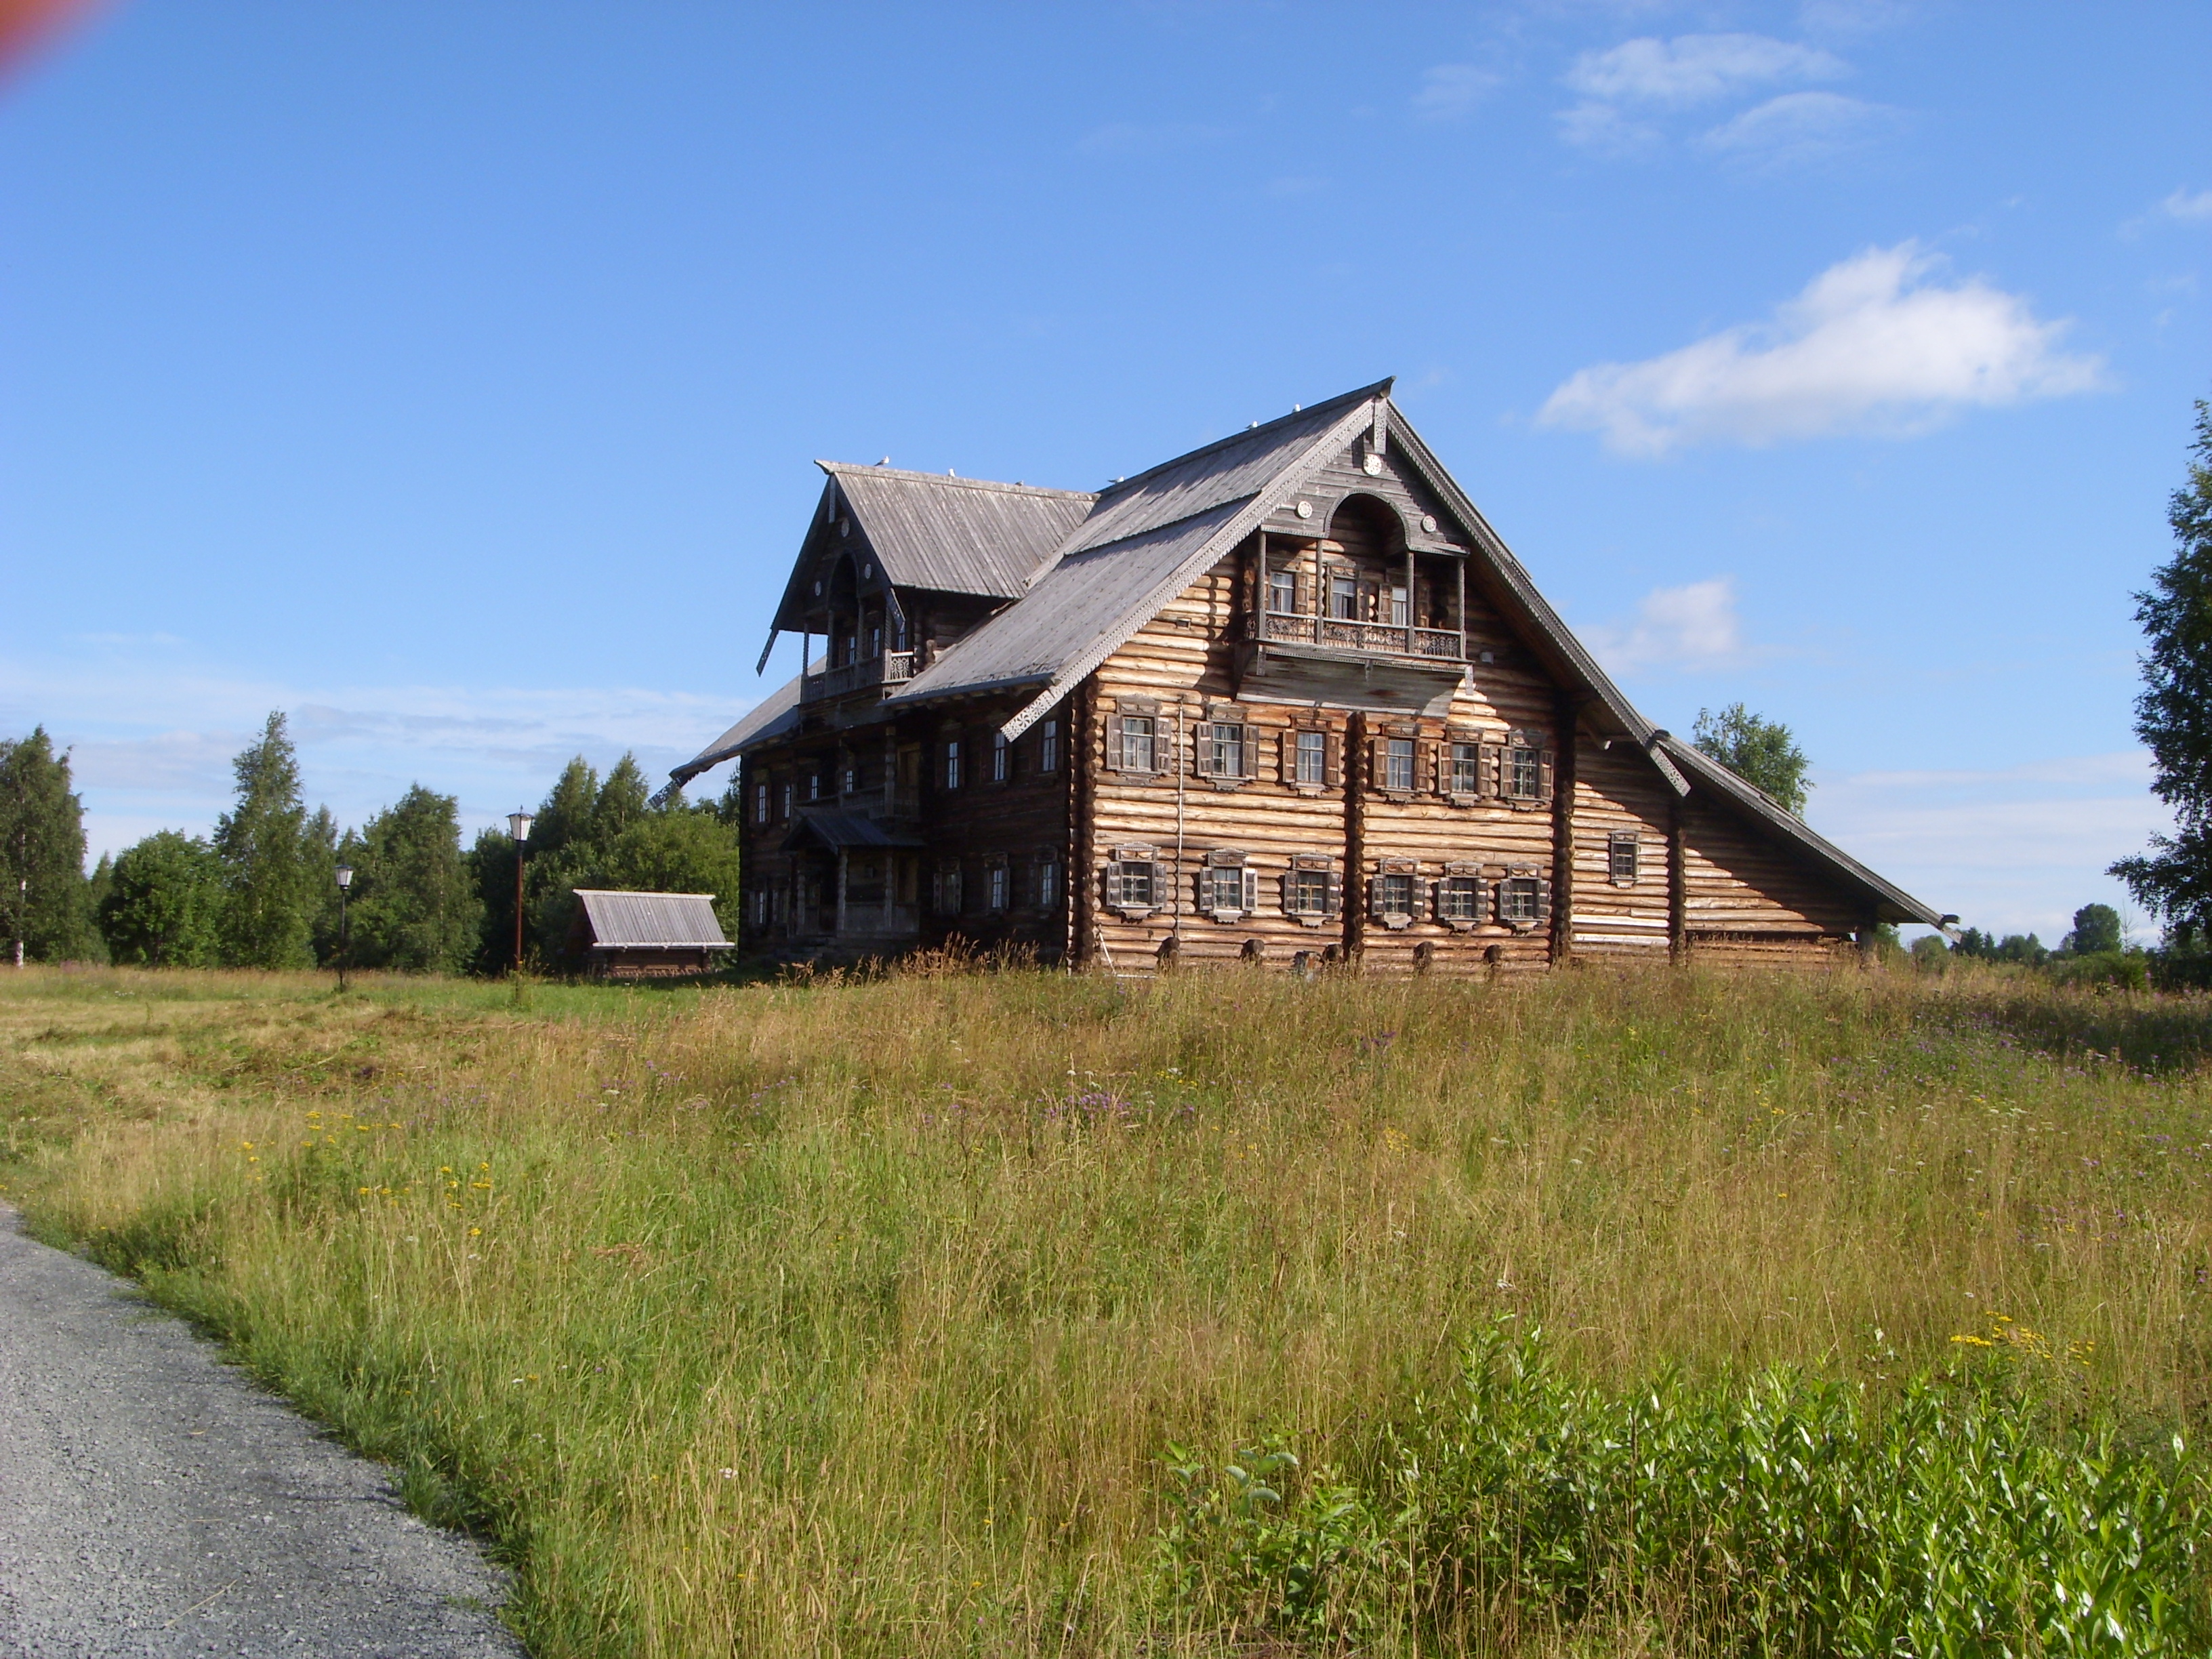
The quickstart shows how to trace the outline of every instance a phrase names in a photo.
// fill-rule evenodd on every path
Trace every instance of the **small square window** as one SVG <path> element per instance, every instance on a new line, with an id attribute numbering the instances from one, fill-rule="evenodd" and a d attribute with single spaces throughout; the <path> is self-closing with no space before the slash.
<path id="1" fill-rule="evenodd" d="M 1500 920 L 1508 923 L 1520 925 L 1534 924 L 1541 918 L 1540 883 L 1534 878 L 1517 877 L 1509 878 L 1498 884 L 1498 912 Z"/>
<path id="2" fill-rule="evenodd" d="M 1125 908 L 1150 907 L 1156 903 L 1154 867 L 1150 862 L 1121 862 L 1115 866 L 1116 903 Z"/>
<path id="3" fill-rule="evenodd" d="M 1244 909 L 1246 871 L 1239 866 L 1210 866 L 1205 872 L 1205 898 L 1208 910 L 1241 912 Z"/>
<path id="4" fill-rule="evenodd" d="M 1617 886 L 1634 886 L 1638 879 L 1640 848 L 1638 839 L 1632 834 L 1620 834 L 1612 837 L 1608 848 L 1608 873 L 1611 883 Z"/>
<path id="5" fill-rule="evenodd" d="M 1297 784 L 1319 786 L 1325 783 L 1327 766 L 1327 734 L 1320 731 L 1299 731 L 1296 735 L 1295 781 Z"/>
<path id="6" fill-rule="evenodd" d="M 1480 921 L 1480 881 L 1476 876 L 1456 875 L 1444 878 L 1437 883 L 1436 899 L 1437 919 L 1443 921 L 1471 925 Z"/>
<path id="7" fill-rule="evenodd" d="M 1378 908 L 1386 915 L 1411 915 L 1413 903 L 1414 877 L 1411 873 L 1384 873 L 1378 878 Z"/>
<path id="8" fill-rule="evenodd" d="M 1326 914 L 1328 908 L 1329 879 L 1326 872 L 1300 869 L 1293 872 L 1291 881 L 1291 908 L 1294 914 L 1318 915 Z"/>

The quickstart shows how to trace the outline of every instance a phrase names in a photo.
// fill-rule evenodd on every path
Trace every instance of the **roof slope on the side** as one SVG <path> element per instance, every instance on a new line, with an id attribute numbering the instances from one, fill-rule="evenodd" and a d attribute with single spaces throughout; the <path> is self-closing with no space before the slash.
<path id="1" fill-rule="evenodd" d="M 661 948 L 731 948 L 714 914 L 712 895 L 575 889 L 585 908 L 594 948 L 621 949 Z"/>
<path id="2" fill-rule="evenodd" d="M 843 540 L 830 530 L 836 519 L 849 512 L 889 582 L 897 586 L 1006 599 L 1023 593 L 1031 576 L 1085 517 L 1097 498 L 1091 494 L 852 464 L 817 461 L 833 483 L 826 512 L 817 513 L 794 565 L 774 623 L 779 630 L 800 629 L 811 604 L 811 576 L 823 554 Z"/>

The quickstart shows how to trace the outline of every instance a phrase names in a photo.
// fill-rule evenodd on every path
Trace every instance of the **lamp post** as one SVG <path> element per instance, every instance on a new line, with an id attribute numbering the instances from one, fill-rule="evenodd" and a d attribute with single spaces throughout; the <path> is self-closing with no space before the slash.
<path id="1" fill-rule="evenodd" d="M 533 817 L 527 811 L 520 810 L 509 815 L 508 821 L 516 854 L 514 921 L 515 931 L 514 967 L 519 989 L 524 963 L 524 865 L 527 840 L 533 823 Z"/>
<path id="2" fill-rule="evenodd" d="M 342 994 L 346 989 L 346 971 L 349 945 L 347 901 L 349 888 L 355 872 L 349 865 L 342 862 L 336 866 L 335 876 L 340 896 L 341 913 L 341 936 L 338 957 L 338 990 Z"/>

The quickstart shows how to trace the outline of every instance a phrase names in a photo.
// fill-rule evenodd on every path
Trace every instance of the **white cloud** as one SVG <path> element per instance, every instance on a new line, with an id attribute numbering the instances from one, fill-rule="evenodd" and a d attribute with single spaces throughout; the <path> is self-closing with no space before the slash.
<path id="1" fill-rule="evenodd" d="M 1678 669 L 1715 666 L 1739 659 L 1745 652 L 1733 579 L 1723 577 L 1651 592 L 1640 602 L 1635 619 L 1626 625 L 1602 625 L 1580 632 L 1584 643 L 1610 672 L 1625 674 L 1653 668 Z"/>
<path id="2" fill-rule="evenodd" d="M 1750 165 L 1773 169 L 1821 160 L 1856 148 L 1897 125 L 1899 112 L 1887 106 L 1826 91 L 1805 91 L 1780 94 L 1705 132 L 1698 141 L 1705 149 L 1730 155 Z"/>
<path id="3" fill-rule="evenodd" d="M 1644 362 L 1601 364 L 1579 371 L 1552 393 L 1538 416 L 1539 424 L 1600 432 L 1615 452 L 1655 457 L 1701 441 L 1762 444 L 1852 432 L 1904 436 L 1931 428 L 1965 408 L 1998 406 L 2094 390 L 2106 382 L 2102 359 L 2057 349 L 2068 323 L 2039 321 L 2026 301 L 1973 277 L 1948 287 L 1929 280 L 1936 261 L 1911 240 L 1889 249 L 1871 249 L 1829 268 L 1765 324 L 1738 325 Z"/>
<path id="4" fill-rule="evenodd" d="M 1909 892 L 1968 925 L 1997 933 L 2037 932 L 2046 945 L 2056 945 L 2081 905 L 2097 901 L 2128 908 L 2124 890 L 2103 872 L 2113 860 L 2142 849 L 2151 834 L 2171 830 L 2171 817 L 2149 793 L 2150 766 L 2144 752 L 2051 758 L 2011 769 L 1868 772 L 1838 776 L 1819 775 L 1812 808 L 1815 827 Z"/>
<path id="5" fill-rule="evenodd" d="M 2188 222 L 2212 218 L 2212 190 L 2206 190 L 2191 194 L 2185 189 L 2178 189 L 2160 204 L 2160 210 L 2174 219 Z"/>
<path id="6" fill-rule="evenodd" d="M 1087 132 L 1075 143 L 1076 151 L 1085 155 L 1141 155 L 1165 154 L 1208 143 L 1224 136 L 1223 128 L 1189 123 L 1144 124 L 1117 122 L 1106 124 Z"/>
<path id="7" fill-rule="evenodd" d="M 1567 86 L 1593 100 L 1680 107 L 1712 101 L 1749 88 L 1783 82 L 1838 78 L 1850 71 L 1845 62 L 1824 51 L 1754 33 L 1688 34 L 1667 40 L 1652 38 L 1634 39 L 1603 52 L 1583 53 L 1565 77 Z"/>
<path id="8" fill-rule="evenodd" d="M 1411 100 L 1416 115 L 1425 121 L 1447 121 L 1468 115 L 1501 82 L 1502 77 L 1494 72 L 1468 64 L 1446 64 L 1431 67 L 1424 72 L 1421 87 Z"/>

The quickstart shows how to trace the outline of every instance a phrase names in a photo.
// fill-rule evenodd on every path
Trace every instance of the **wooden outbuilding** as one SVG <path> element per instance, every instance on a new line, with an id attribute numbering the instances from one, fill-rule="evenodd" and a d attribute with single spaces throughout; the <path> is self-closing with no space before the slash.
<path id="1" fill-rule="evenodd" d="M 1394 404 L 1387 381 L 1304 409 L 1088 493 L 823 462 L 827 480 L 772 623 L 803 636 L 802 672 L 672 775 L 679 783 L 736 757 L 743 816 L 742 945 L 786 957 L 880 955 L 958 940 L 1129 971 L 1174 961 L 1240 960 L 1304 969 L 1322 962 L 1403 971 L 1513 971 L 1587 959 L 1822 963 L 1869 944 L 1877 924 L 1943 919 L 1841 850 L 1780 805 L 1636 711 L 1559 619 L 1516 557 Z"/>
<path id="2" fill-rule="evenodd" d="M 593 977 L 615 978 L 676 977 L 711 972 L 718 966 L 717 953 L 734 949 L 716 916 L 710 894 L 683 894 L 572 889 L 580 902 L 569 943 L 569 957 L 588 960 Z"/>

